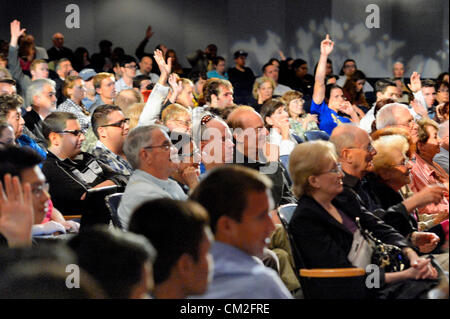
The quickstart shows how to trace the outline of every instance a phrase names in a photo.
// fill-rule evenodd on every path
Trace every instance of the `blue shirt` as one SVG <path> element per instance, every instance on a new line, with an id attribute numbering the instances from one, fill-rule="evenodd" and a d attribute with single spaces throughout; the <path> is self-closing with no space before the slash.
<path id="1" fill-rule="evenodd" d="M 192 298 L 211 299 L 292 299 L 292 296 L 283 283 L 277 273 L 273 270 L 265 266 L 254 257 L 237 248 L 222 242 L 216 241 L 210 250 L 214 260 L 214 277 L 207 291 L 204 295 L 194 297 Z"/>
<path id="2" fill-rule="evenodd" d="M 341 124 L 347 123 L 351 123 L 351 120 L 345 117 L 339 115 L 333 110 L 329 108 L 327 104 L 323 101 L 319 106 L 311 99 L 311 103 L 310 114 L 318 114 L 319 126 L 320 130 L 327 132 L 330 136 L 335 127 Z"/>
<path id="3" fill-rule="evenodd" d="M 215 70 L 211 70 L 213 71 L 208 71 L 207 73 L 207 77 L 208 79 L 213 78 L 218 78 L 228 80 L 229 78 L 228 79 L 228 74 L 226 73 L 223 74 L 225 75 L 221 75 Z"/>
<path id="4" fill-rule="evenodd" d="M 28 136 L 24 134 L 23 134 L 16 139 L 16 143 L 21 147 L 29 147 L 35 151 L 41 156 L 44 162 L 47 156 L 47 155 L 46 151 L 39 146 L 33 139 Z M 42 163 L 38 165 L 42 168 Z"/>

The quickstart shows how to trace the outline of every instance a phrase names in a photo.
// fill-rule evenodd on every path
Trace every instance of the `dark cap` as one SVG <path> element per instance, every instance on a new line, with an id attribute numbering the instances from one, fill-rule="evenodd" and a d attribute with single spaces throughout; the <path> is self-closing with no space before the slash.
<path id="1" fill-rule="evenodd" d="M 234 54 L 234 59 L 239 58 L 237 57 L 243 56 L 247 57 L 248 55 L 248 53 L 242 50 L 238 50 L 240 51 L 236 51 Z"/>

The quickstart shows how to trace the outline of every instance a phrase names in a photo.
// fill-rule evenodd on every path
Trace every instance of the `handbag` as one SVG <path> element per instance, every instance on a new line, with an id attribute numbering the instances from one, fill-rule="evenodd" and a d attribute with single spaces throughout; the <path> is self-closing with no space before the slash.
<path id="1" fill-rule="evenodd" d="M 402 249 L 397 246 L 389 244 L 385 244 L 378 239 L 374 237 L 372 233 L 367 230 L 362 228 L 359 217 L 356 217 L 356 224 L 361 235 L 365 239 L 372 250 L 371 259 L 371 264 L 374 264 L 385 270 L 385 272 L 397 272 L 405 270 L 408 262 L 406 257 L 402 254 Z"/>
<path id="2" fill-rule="evenodd" d="M 349 253 L 347 257 L 352 264 L 352 265 L 356 267 L 365 269 L 371 262 L 372 257 L 373 253 L 373 248 L 361 233 L 361 232 L 358 228 L 353 235 L 353 240 L 351 248 Z"/>

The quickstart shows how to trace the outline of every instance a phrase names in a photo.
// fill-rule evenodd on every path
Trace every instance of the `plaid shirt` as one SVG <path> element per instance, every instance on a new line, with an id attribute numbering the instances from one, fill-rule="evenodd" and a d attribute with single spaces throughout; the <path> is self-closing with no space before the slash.
<path id="1" fill-rule="evenodd" d="M 68 112 L 72 113 L 76 115 L 80 124 L 81 128 L 83 131 L 85 134 L 90 125 L 90 116 L 84 113 L 83 109 L 87 112 L 83 105 L 83 107 L 77 104 L 71 100 L 70 99 L 66 99 L 66 101 L 65 101 L 58 106 L 57 111 L 60 112 Z"/>
<path id="2" fill-rule="evenodd" d="M 123 158 L 115 154 L 106 147 L 101 141 L 97 141 L 96 145 L 92 153 L 96 158 L 100 162 L 108 166 L 116 172 L 128 176 L 132 174 L 133 170 L 130 164 Z"/>

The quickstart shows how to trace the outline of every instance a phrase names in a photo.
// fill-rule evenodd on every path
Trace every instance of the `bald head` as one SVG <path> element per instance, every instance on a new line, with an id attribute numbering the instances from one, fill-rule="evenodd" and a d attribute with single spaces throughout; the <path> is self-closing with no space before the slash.
<path id="1" fill-rule="evenodd" d="M 336 127 L 333 131 L 330 137 L 330 141 L 335 145 L 338 155 L 340 155 L 343 149 L 350 148 L 357 148 L 357 141 L 364 137 L 368 137 L 368 133 L 362 129 L 358 127 L 351 124 L 344 124 Z"/>
<path id="2" fill-rule="evenodd" d="M 233 129 L 240 128 L 244 129 L 249 128 L 258 128 L 260 121 L 263 127 L 264 124 L 260 114 L 255 111 L 252 107 L 248 106 L 240 106 L 234 110 L 230 113 L 227 119 L 228 125 Z"/>
<path id="3" fill-rule="evenodd" d="M 119 106 L 122 110 L 123 112 L 127 112 L 128 108 L 132 105 L 136 103 L 142 103 L 143 101 L 142 95 L 137 90 L 131 89 L 127 89 L 120 91 L 115 100 L 115 105 Z"/>
<path id="4" fill-rule="evenodd" d="M 62 48 L 64 43 L 64 35 L 62 33 L 58 32 L 54 34 L 52 38 L 53 42 L 53 45 L 57 48 Z"/>

